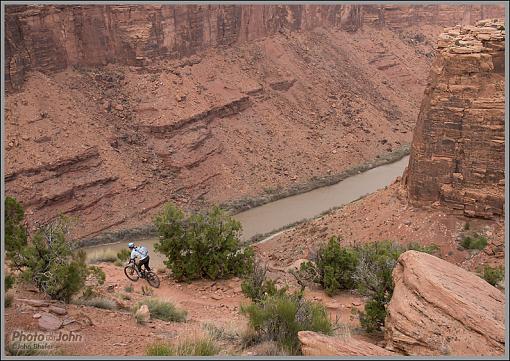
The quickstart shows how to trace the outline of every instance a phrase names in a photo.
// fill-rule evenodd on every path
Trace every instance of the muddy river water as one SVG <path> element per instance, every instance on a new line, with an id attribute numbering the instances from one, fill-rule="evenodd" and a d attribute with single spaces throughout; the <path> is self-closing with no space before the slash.
<path id="1" fill-rule="evenodd" d="M 350 177 L 330 186 L 321 187 L 311 191 L 281 199 L 273 202 L 238 213 L 233 217 L 241 222 L 243 231 L 241 239 L 246 240 L 257 234 L 264 234 L 301 220 L 314 217 L 331 208 L 341 206 L 384 187 L 390 184 L 397 176 L 401 176 L 409 160 L 409 155 L 400 160 L 389 164 L 382 165 L 359 174 Z M 85 248 L 89 258 L 107 251 L 117 252 L 123 248 L 128 249 L 125 242 L 89 247 Z M 148 239 L 136 243 L 142 244 L 151 250 L 151 265 L 158 267 L 162 266 L 163 257 L 154 251 L 154 244 L 159 240 L 155 239 Z"/>

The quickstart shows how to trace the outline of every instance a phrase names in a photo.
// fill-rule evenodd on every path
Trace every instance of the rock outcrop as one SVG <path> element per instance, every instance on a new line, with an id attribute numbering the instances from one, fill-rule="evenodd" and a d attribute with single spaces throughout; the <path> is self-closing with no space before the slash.
<path id="1" fill-rule="evenodd" d="M 312 331 L 298 331 L 298 337 L 301 343 L 301 349 L 304 356 L 387 356 L 394 355 L 393 353 L 382 348 L 367 342 L 355 339 L 351 337 L 344 338 L 334 337 L 322 335 Z"/>
<path id="2" fill-rule="evenodd" d="M 308 5 L 187 5 L 183 6 L 151 5 L 6 5 L 6 24 L 5 69 L 7 89 L 16 89 L 23 83 L 26 73 L 29 69 L 50 72 L 59 71 L 74 65 L 104 65 L 108 63 L 143 65 L 157 58 L 181 58 L 209 48 L 229 45 L 259 38 L 280 32 L 306 30 L 322 26 L 354 31 L 361 27 L 363 23 L 378 24 L 394 29 L 403 28 L 412 24 L 429 23 L 445 25 L 462 21 L 470 23 L 485 16 L 504 16 L 504 6 L 472 5 L 451 6 L 445 5 L 411 6 L 379 5 Z"/>
<path id="3" fill-rule="evenodd" d="M 395 285 L 393 296 L 387 310 L 388 314 L 385 323 L 385 336 L 387 349 L 411 355 L 499 355 L 505 352 L 505 299 L 503 293 L 478 276 L 463 269 L 431 255 L 414 251 L 408 251 L 401 255 L 393 272 L 393 278 Z"/>
<path id="4" fill-rule="evenodd" d="M 433 65 L 414 134 L 408 171 L 403 178 L 407 186 L 409 197 L 412 203 L 425 205 L 437 202 L 456 213 L 474 217 L 493 218 L 504 214 L 505 141 L 504 127 L 505 87 L 505 74 L 504 55 L 505 29 L 503 20 L 484 20 L 476 22 L 476 26 L 457 26 L 445 29 L 438 42 L 439 53 Z"/>

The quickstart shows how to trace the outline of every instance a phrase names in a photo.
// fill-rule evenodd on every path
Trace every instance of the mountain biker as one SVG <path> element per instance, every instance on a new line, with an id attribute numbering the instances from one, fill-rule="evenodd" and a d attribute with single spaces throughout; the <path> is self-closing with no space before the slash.
<path id="1" fill-rule="evenodd" d="M 151 270 L 149 266 L 150 256 L 149 258 L 148 250 L 143 246 L 135 246 L 134 242 L 129 242 L 127 247 L 131 250 L 130 261 L 135 263 L 138 270 L 141 274 L 145 274 L 144 273 L 141 268 L 143 264 L 149 273 Z M 139 258 L 139 259 L 138 263 L 135 262 L 136 257 L 137 258 Z"/>

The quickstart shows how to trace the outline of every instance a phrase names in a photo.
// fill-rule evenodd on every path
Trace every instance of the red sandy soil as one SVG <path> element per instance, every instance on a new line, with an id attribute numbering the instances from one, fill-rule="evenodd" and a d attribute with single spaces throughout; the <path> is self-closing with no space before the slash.
<path id="1" fill-rule="evenodd" d="M 133 304 L 147 296 L 143 296 L 141 290 L 142 285 L 149 286 L 141 280 L 134 284 L 134 290 L 128 294 L 123 288 L 131 283 L 125 276 L 121 267 L 103 263 L 99 265 L 107 275 L 105 284 L 101 287 L 103 295 L 119 299 L 115 294 L 120 293 L 131 296 L 131 301 L 122 301 L 127 308 L 119 311 L 113 311 L 73 304 L 61 305 L 67 309 L 68 315 L 60 318 L 71 318 L 81 322 L 81 326 L 75 322 L 65 326 L 62 330 L 73 330 L 83 336 L 83 342 L 70 344 L 57 344 L 58 351 L 66 355 L 144 355 L 146 347 L 155 342 L 161 341 L 175 344 L 180 340 L 208 335 L 204 324 L 212 324 L 232 335 L 237 335 L 235 339 L 217 341 L 221 349 L 221 354 L 258 354 L 260 346 L 254 346 L 243 349 L 240 345 L 240 336 L 247 327 L 247 320 L 239 311 L 239 306 L 251 302 L 240 292 L 240 279 L 216 281 L 196 281 L 189 284 L 176 283 L 163 274 L 159 274 L 161 281 L 160 289 L 154 289 L 153 296 L 172 303 L 188 312 L 187 321 L 183 323 L 152 320 L 147 324 L 143 325 L 138 324 L 129 309 Z M 356 330 L 359 325 L 358 317 L 354 315 L 352 309 L 362 309 L 363 299 L 348 292 L 332 297 L 325 295 L 323 291 L 315 289 L 311 290 L 307 289 L 305 293 L 306 298 L 324 303 L 328 309 L 331 319 L 351 328 L 353 337 L 376 342 L 379 338 L 360 334 Z M 30 306 L 15 299 L 43 299 L 42 295 L 25 286 L 18 286 L 12 293 L 16 296 L 12 306 L 5 309 L 5 332 L 7 341 L 14 330 L 38 331 L 38 320 L 33 318 L 33 314 L 42 312 L 40 308 Z M 91 319 L 94 325 L 84 325 L 84 314 Z M 113 293 L 106 290 L 111 285 L 115 287 Z M 346 334 L 345 327 L 337 332 Z"/>

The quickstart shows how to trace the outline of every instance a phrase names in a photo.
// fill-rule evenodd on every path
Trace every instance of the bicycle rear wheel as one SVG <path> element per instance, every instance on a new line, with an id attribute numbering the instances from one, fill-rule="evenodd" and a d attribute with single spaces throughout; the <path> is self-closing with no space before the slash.
<path id="1" fill-rule="evenodd" d="M 146 277 L 147 282 L 152 286 L 152 287 L 157 288 L 160 286 L 160 282 L 159 278 L 155 273 L 151 272 L 147 272 Z"/>
<path id="2" fill-rule="evenodd" d="M 140 278 L 137 271 L 131 266 L 127 266 L 124 268 L 124 272 L 127 278 L 135 282 Z"/>

